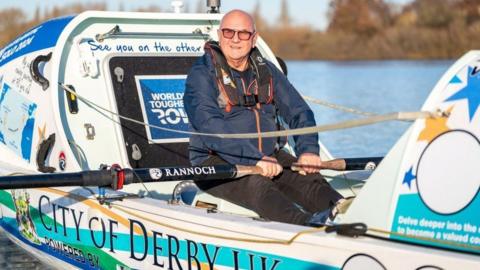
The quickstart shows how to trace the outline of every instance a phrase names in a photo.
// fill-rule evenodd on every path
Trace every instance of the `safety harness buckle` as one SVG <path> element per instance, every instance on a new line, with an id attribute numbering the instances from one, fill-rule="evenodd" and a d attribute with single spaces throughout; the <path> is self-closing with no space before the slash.
<path id="1" fill-rule="evenodd" d="M 250 94 L 252 95 L 245 95 L 243 96 L 244 100 L 244 106 L 248 107 L 252 107 L 256 105 L 258 102 L 258 95 Z"/>

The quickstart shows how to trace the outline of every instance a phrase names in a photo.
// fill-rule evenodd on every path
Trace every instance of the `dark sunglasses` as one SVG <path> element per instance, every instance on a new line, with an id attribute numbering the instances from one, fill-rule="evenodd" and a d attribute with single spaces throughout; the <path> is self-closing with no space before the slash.
<path id="1" fill-rule="evenodd" d="M 237 31 L 232 29 L 226 28 L 222 28 L 224 29 L 221 29 L 223 37 L 227 39 L 231 39 L 236 35 L 234 34 L 238 33 L 238 38 L 241 40 L 245 41 L 250 39 L 255 32 L 243 31 L 245 30 Z"/>

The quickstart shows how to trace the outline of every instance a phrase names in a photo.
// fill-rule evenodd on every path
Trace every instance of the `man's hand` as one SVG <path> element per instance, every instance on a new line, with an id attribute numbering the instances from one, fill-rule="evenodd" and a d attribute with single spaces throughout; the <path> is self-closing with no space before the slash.
<path id="1" fill-rule="evenodd" d="M 266 156 L 264 156 L 261 160 L 256 163 L 256 166 L 261 167 L 262 171 L 261 175 L 269 178 L 273 178 L 279 174 L 283 171 L 283 169 L 275 158 Z"/>
<path id="2" fill-rule="evenodd" d="M 320 171 L 320 167 L 322 163 L 320 156 L 312 153 L 304 153 L 297 159 L 297 165 L 302 169 L 298 172 L 303 175 L 317 173 L 321 172 Z"/>

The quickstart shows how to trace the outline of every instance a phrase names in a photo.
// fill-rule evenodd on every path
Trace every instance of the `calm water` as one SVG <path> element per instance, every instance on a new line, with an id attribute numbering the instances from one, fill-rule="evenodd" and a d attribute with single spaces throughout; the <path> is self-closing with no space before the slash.
<path id="1" fill-rule="evenodd" d="M 454 61 L 367 61 L 355 62 L 293 61 L 288 63 L 289 71 L 289 79 L 298 90 L 305 95 L 333 103 L 358 109 L 362 111 L 377 113 L 381 114 L 402 111 L 418 111 L 436 83 Z M 351 157 L 384 156 L 410 124 L 396 121 L 395 122 L 381 123 L 369 126 L 321 133 L 320 139 L 335 157 Z M 327 124 L 362 117 L 326 108 L 320 105 L 310 104 L 315 113 L 317 125 Z"/>
<path id="2" fill-rule="evenodd" d="M 289 70 L 289 79 L 302 94 L 324 100 L 333 103 L 375 113 L 384 113 L 402 111 L 418 111 L 431 90 L 440 77 L 453 62 L 449 61 L 370 61 L 355 62 L 291 61 L 287 63 Z M 371 126 L 321 133 L 320 138 L 333 155 L 339 157 L 384 156 L 409 125 L 401 122 L 378 123 Z M 18 248 L 6 238 L 4 234 L 0 232 L 0 269 L 50 269 L 46 266 L 39 265 L 37 261 Z M 333 123 L 359 117 L 320 106 L 311 104 L 316 116 L 317 124 Z"/>

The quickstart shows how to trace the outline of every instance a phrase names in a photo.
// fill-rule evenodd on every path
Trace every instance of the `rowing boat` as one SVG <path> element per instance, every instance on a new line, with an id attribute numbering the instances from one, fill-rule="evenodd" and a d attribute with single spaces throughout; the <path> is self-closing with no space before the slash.
<path id="1" fill-rule="evenodd" d="M 456 62 L 439 81 L 421 109 L 428 115 L 415 120 L 373 172 L 321 171 L 344 196 L 357 195 L 347 213 L 337 216 L 334 225 L 317 228 L 268 221 L 251 211 L 199 191 L 189 179 L 205 180 L 237 177 L 246 173 L 255 173 L 254 168 L 225 167 L 189 167 L 188 162 L 188 121 L 182 102 L 186 74 L 192 63 L 202 54 L 204 41 L 215 38 L 222 14 L 137 13 L 88 11 L 77 15 L 50 20 L 26 32 L 0 51 L 0 226 L 14 242 L 47 264 L 57 268 L 108 269 L 232 269 L 266 270 L 317 269 L 478 269 L 480 264 L 480 183 L 477 166 L 480 162 L 479 64 L 480 51 L 471 51 Z M 257 44 L 262 55 L 280 67 L 276 58 L 260 37 Z M 321 147 L 323 160 L 333 159 L 325 147 Z"/>

